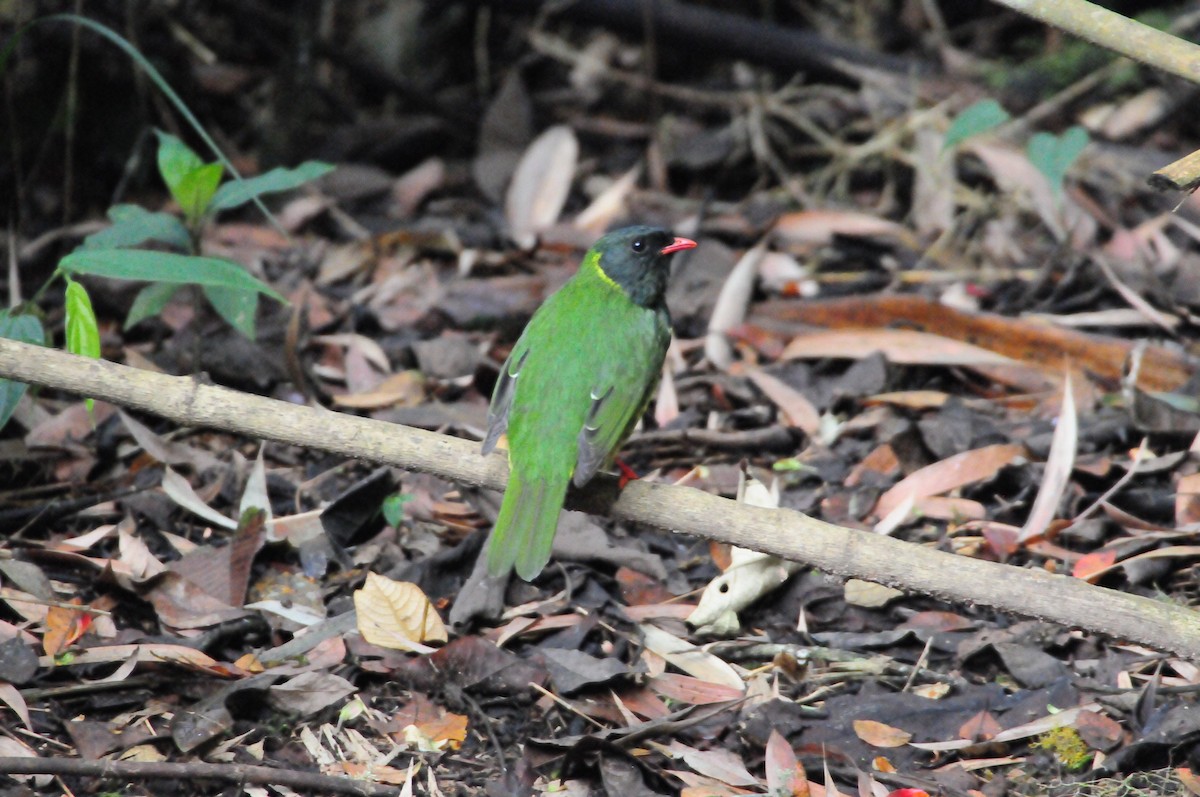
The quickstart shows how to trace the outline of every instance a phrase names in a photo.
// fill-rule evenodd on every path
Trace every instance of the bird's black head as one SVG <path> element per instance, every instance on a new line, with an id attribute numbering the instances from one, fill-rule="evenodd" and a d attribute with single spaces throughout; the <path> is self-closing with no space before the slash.
<path id="1" fill-rule="evenodd" d="M 621 288 L 635 304 L 645 307 L 657 307 L 663 304 L 669 272 L 669 255 L 675 252 L 695 247 L 696 243 L 688 239 L 676 237 L 663 229 L 645 226 L 635 226 L 620 229 L 607 234 L 598 241 L 591 251 L 599 255 L 597 264 L 605 276 Z"/>

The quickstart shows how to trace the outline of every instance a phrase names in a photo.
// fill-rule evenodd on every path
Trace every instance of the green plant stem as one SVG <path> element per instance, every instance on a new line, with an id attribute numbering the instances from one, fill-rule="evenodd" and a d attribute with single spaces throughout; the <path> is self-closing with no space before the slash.
<path id="1" fill-rule="evenodd" d="M 1181 77 L 1193 83 L 1200 83 L 1200 47 L 1175 36 L 1098 6 L 1086 0 L 995 0 L 995 2 L 1145 64 Z"/>

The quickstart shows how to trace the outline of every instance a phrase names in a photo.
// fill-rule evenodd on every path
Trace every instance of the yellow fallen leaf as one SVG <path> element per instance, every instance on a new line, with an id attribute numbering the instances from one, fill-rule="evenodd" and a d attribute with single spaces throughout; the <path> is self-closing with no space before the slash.
<path id="1" fill-rule="evenodd" d="M 428 653 L 429 649 L 420 642 L 446 642 L 448 637 L 444 624 L 429 599 L 414 583 L 395 581 L 374 573 L 368 573 L 366 583 L 354 595 L 359 631 L 368 642 L 386 648 Z"/>

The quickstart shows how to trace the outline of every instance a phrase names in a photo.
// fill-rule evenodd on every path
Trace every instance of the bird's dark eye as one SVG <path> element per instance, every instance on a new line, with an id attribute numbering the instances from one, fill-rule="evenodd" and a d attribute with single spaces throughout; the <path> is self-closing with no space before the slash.
<path id="1" fill-rule="evenodd" d="M 635 252 L 640 253 L 646 249 L 646 242 L 643 238 L 638 238 L 633 241 L 631 245 L 631 249 Z"/>

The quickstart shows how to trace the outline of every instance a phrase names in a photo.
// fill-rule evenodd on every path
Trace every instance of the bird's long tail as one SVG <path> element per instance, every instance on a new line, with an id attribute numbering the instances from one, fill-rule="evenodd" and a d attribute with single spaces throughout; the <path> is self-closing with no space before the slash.
<path id="1" fill-rule="evenodd" d="M 500 577 L 514 567 L 519 576 L 528 581 L 536 577 L 548 562 L 561 508 L 567 488 L 567 480 L 557 483 L 541 480 L 527 480 L 514 469 L 510 473 L 509 482 L 488 545 L 488 571 L 491 576 Z"/>

